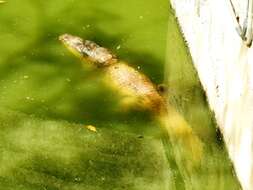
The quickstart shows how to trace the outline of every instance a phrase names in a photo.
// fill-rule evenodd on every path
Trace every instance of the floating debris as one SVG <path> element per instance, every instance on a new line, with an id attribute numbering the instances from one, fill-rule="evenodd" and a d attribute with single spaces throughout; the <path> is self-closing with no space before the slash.
<path id="1" fill-rule="evenodd" d="M 80 177 L 76 177 L 74 180 L 77 182 L 80 182 L 81 180 L 81 178 Z"/>
<path id="2" fill-rule="evenodd" d="M 88 126 L 84 126 L 89 130 L 95 132 L 97 132 L 97 130 L 95 126 L 91 125 L 86 125 Z"/>
<path id="3" fill-rule="evenodd" d="M 33 101 L 34 99 L 35 98 L 31 97 L 28 96 L 24 99 Z"/>

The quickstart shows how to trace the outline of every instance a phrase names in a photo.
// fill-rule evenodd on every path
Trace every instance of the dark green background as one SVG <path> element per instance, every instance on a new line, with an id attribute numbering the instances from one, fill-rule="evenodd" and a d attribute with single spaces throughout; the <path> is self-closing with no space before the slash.
<path id="1" fill-rule="evenodd" d="M 27 190 L 86 189 L 90 190 L 105 189 L 152 190 L 175 189 L 240 189 L 237 181 L 232 172 L 232 168 L 222 142 L 216 134 L 212 115 L 209 110 L 188 53 L 168 1 L 164 0 L 110 0 L 106 1 L 98 0 L 56 0 L 52 1 L 36 0 L 10 0 L 0 6 L 0 153 L 0 189 Z M 122 111 L 120 104 L 120 99 L 115 92 L 105 86 L 102 81 L 102 72 L 84 66 L 59 43 L 58 36 L 64 33 L 70 33 L 96 42 L 109 48 L 121 58 L 150 77 L 155 84 L 163 83 L 165 78 L 168 86 L 169 100 L 194 128 L 195 132 L 205 144 L 204 148 L 205 154 L 198 170 L 187 173 L 180 161 L 180 156 L 175 158 L 172 150 L 180 147 L 169 143 L 168 139 L 164 140 L 158 125 L 148 113 L 136 110 L 128 111 Z M 97 133 L 87 130 L 84 126 L 90 124 L 97 127 Z"/>

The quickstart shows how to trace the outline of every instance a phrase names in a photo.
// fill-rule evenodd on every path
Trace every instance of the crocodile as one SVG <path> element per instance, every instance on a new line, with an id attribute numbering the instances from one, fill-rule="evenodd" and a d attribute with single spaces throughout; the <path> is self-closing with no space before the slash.
<path id="1" fill-rule="evenodd" d="M 68 34 L 64 34 L 59 37 L 59 39 L 71 52 L 82 60 L 86 64 L 90 64 L 99 69 L 103 69 L 104 71 L 106 83 L 119 93 L 125 99 L 129 102 L 131 102 L 136 106 L 149 110 L 159 122 L 162 130 L 166 132 L 171 140 L 172 144 L 178 144 L 181 146 L 180 150 L 180 154 L 188 157 L 187 161 L 183 165 L 191 170 L 195 166 L 200 164 L 203 152 L 203 143 L 193 131 L 192 127 L 190 125 L 180 113 L 159 93 L 155 84 L 145 75 L 138 70 L 132 67 L 125 62 L 118 59 L 116 55 L 109 50 L 89 40 L 83 40 L 82 38 Z"/>

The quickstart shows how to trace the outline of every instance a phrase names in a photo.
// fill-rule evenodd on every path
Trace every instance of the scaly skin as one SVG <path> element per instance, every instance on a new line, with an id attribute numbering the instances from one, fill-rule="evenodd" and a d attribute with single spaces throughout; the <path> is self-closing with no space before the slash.
<path id="1" fill-rule="evenodd" d="M 115 55 L 111 53 L 108 49 L 101 47 L 95 43 L 87 40 L 84 40 L 78 37 L 67 34 L 59 36 L 59 40 L 73 53 L 87 63 L 93 64 L 95 66 L 104 69 L 106 80 L 105 80 L 109 85 L 120 93 L 122 97 L 130 99 L 134 102 L 135 106 L 141 107 L 150 110 L 160 123 L 162 128 L 169 136 L 172 144 L 176 146 L 175 156 L 179 163 L 179 165 L 186 167 L 187 171 L 192 171 L 193 167 L 199 166 L 202 157 L 203 147 L 202 143 L 198 137 L 193 132 L 191 127 L 185 120 L 183 116 L 177 112 L 175 108 L 168 104 L 158 92 L 154 84 L 146 76 L 127 64 L 117 59 Z"/>
<path id="2" fill-rule="evenodd" d="M 136 104 L 139 106 L 147 109 L 158 114 L 161 112 L 166 112 L 166 105 L 164 100 L 157 91 L 155 86 L 147 77 L 125 63 L 117 60 L 116 56 L 111 53 L 110 51 L 105 48 L 99 46 L 93 42 L 87 40 L 83 41 L 81 38 L 73 36 L 68 34 L 64 34 L 59 38 L 66 46 L 69 50 L 82 59 L 98 67 L 103 67 L 105 71 L 106 80 L 108 84 L 122 94 L 122 96 L 131 99 L 135 100 Z"/>
<path id="3" fill-rule="evenodd" d="M 123 62 L 118 62 L 114 64 L 109 66 L 108 66 L 105 73 L 106 73 L 107 80 L 110 85 L 122 95 L 122 97 L 127 97 L 130 99 L 135 100 L 135 106 L 141 107 L 159 115 L 162 112 L 166 112 L 166 105 L 164 100 L 157 91 L 155 86 L 153 84 L 147 77 L 125 63 Z"/>

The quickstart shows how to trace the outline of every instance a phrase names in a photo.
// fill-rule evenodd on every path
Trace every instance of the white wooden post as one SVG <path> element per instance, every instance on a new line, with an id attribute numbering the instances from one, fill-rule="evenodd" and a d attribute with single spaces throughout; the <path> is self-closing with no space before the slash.
<path id="1" fill-rule="evenodd" d="M 193 60 L 195 66 L 198 72 L 203 87 L 206 92 L 211 109 L 214 111 L 219 126 L 223 134 L 225 142 L 227 146 L 230 157 L 233 161 L 236 172 L 244 190 L 253 190 L 253 46 L 249 49 L 236 30 L 238 23 L 235 13 L 239 15 L 239 22 L 242 26 L 244 18 L 247 13 L 247 4 L 248 0 L 222 0 L 171 0 L 172 5 L 175 10 L 177 16 L 183 33 L 188 44 Z M 231 2 L 234 4 L 235 12 L 232 10 Z"/>

